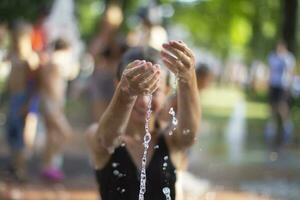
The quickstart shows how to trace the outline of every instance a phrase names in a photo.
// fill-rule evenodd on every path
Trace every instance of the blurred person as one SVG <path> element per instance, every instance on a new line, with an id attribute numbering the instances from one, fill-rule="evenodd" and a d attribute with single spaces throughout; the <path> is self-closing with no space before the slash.
<path id="1" fill-rule="evenodd" d="M 39 56 L 40 64 L 37 70 L 31 71 L 28 76 L 28 89 L 32 97 L 28 107 L 28 113 L 26 117 L 26 125 L 24 129 L 25 142 L 28 149 L 30 150 L 33 148 L 35 139 L 37 132 L 39 113 L 40 100 L 39 89 L 39 79 L 40 67 L 44 66 L 47 61 L 48 57 L 46 50 L 47 40 L 46 31 L 44 27 L 44 22 L 48 14 L 48 12 L 46 8 L 43 7 L 39 9 L 39 14 L 32 28 L 31 38 L 31 42 L 32 48 Z"/>
<path id="2" fill-rule="evenodd" d="M 161 50 L 161 48 L 162 44 L 166 42 L 168 37 L 167 34 L 166 30 L 160 25 L 159 20 L 159 16 L 156 11 L 156 7 L 144 7 L 140 8 L 137 14 L 138 20 L 139 18 L 139 24 L 135 25 L 133 30 L 128 34 L 127 39 L 128 44 L 133 47 L 136 46 L 149 46 L 155 49 L 160 50 Z M 153 14 L 154 13 L 157 15 L 153 16 Z"/>
<path id="3" fill-rule="evenodd" d="M 152 94 L 152 112 L 149 123 L 149 128 L 151 136 L 147 157 L 146 170 L 147 174 L 145 199 L 164 199 L 165 196 L 162 190 L 167 186 L 170 190 L 170 197 L 174 200 L 176 191 L 175 187 L 177 176 L 176 171 L 181 168 L 182 161 L 186 156 L 186 150 L 194 143 L 195 137 L 199 124 L 200 113 L 197 102 L 198 93 L 193 52 L 182 42 L 172 41 L 163 45 L 163 50 L 161 57 L 166 67 L 173 73 L 177 73 L 180 78 L 178 82 L 178 126 L 173 135 L 168 135 L 168 130 L 159 127 L 156 116 L 161 109 L 166 98 L 167 87 L 166 72 L 157 65 L 158 57 L 157 52 L 152 49 L 139 47 L 129 50 L 124 56 L 118 69 L 117 78 L 117 86 L 113 98 L 105 112 L 100 119 L 99 123 L 91 126 L 87 132 L 87 139 L 95 169 L 96 178 L 99 185 L 99 191 L 102 200 L 127 199 L 138 199 L 139 195 L 140 185 L 141 159 L 144 151 L 143 140 L 145 129 L 145 118 L 146 118 L 149 100 L 146 94 Z M 189 130 L 189 134 L 183 134 L 185 130 Z"/>
<path id="4" fill-rule="evenodd" d="M 63 39 L 57 39 L 53 45 L 53 50 L 50 54 L 48 63 L 41 68 L 41 73 L 40 77 L 41 83 L 40 93 L 41 95 L 42 113 L 47 133 L 45 147 L 45 151 L 43 157 L 43 164 L 42 175 L 47 179 L 55 181 L 59 181 L 63 179 L 64 175 L 61 169 L 63 160 L 62 154 L 63 148 L 65 144 L 71 136 L 72 129 L 64 113 L 64 109 L 66 98 L 66 93 L 67 81 L 70 77 L 72 73 L 71 50 L 67 41 Z"/>
<path id="5" fill-rule="evenodd" d="M 8 59 L 11 64 L 11 68 L 6 87 L 9 97 L 9 105 L 7 117 L 7 136 L 11 157 L 11 169 L 14 176 L 19 180 L 26 180 L 26 161 L 24 149 L 25 149 L 24 132 L 25 122 L 30 124 L 30 120 L 25 120 L 31 100 L 31 95 L 29 87 L 29 75 L 32 71 L 36 70 L 39 64 L 39 59 L 37 54 L 32 50 L 31 41 L 31 33 L 32 29 L 31 25 L 23 21 L 19 21 L 14 24 L 12 32 L 12 49 L 8 56 Z"/>
<path id="6" fill-rule="evenodd" d="M 117 34 L 118 36 L 120 26 L 123 20 L 123 15 L 122 10 L 118 4 L 114 3 L 110 3 L 107 7 L 101 20 L 99 24 L 99 28 L 100 30 L 92 40 L 89 46 L 88 50 L 91 55 L 96 59 L 99 54 L 109 48 L 113 42 L 117 39 Z"/>
<path id="7" fill-rule="evenodd" d="M 127 46 L 123 43 L 118 44 L 113 43 L 112 46 L 107 47 L 96 59 L 95 68 L 91 77 L 90 78 L 89 86 L 89 91 L 91 98 L 91 107 L 92 119 L 95 123 L 100 117 L 110 102 L 114 92 L 114 76 L 116 72 L 116 68 L 121 57 Z"/>
<path id="8" fill-rule="evenodd" d="M 32 47 L 35 51 L 39 53 L 44 51 L 46 49 L 47 43 L 47 35 L 44 24 L 46 19 L 49 14 L 49 10 L 46 6 L 42 6 L 39 10 L 39 13 L 37 17 L 33 26 L 33 29 L 31 37 L 32 43 Z"/>
<path id="9" fill-rule="evenodd" d="M 268 66 L 265 65 L 262 61 L 258 60 L 254 60 L 251 65 L 250 67 L 248 79 L 248 85 L 251 92 L 252 93 L 255 95 L 256 95 L 267 90 L 268 86 L 268 77 L 269 75 Z"/>
<path id="10" fill-rule="evenodd" d="M 90 105 L 93 123 L 98 120 L 110 101 L 113 95 L 114 89 L 114 85 L 113 81 L 116 68 L 122 55 L 126 49 L 126 45 L 121 36 L 120 35 L 120 26 L 123 20 L 123 14 L 120 5 L 115 2 L 113 3 L 109 3 L 100 22 L 100 31 L 94 38 L 90 44 L 88 50 L 92 56 L 94 60 L 95 65 L 93 73 L 89 80 L 87 88 L 91 99 L 91 107 Z"/>
<path id="11" fill-rule="evenodd" d="M 295 65 L 295 59 L 292 53 L 288 51 L 286 45 L 283 41 L 277 42 L 276 50 L 269 55 L 268 60 L 269 67 L 270 71 L 269 80 L 269 101 L 271 109 L 271 118 L 267 125 L 267 133 L 266 131 L 268 141 L 275 149 L 279 148 L 286 143 L 291 139 L 293 130 L 293 126 L 290 115 L 289 100 L 289 91 L 293 78 L 294 71 Z"/>
<path id="12" fill-rule="evenodd" d="M 209 65 L 208 65 L 204 63 L 199 63 L 196 67 L 197 84 L 199 92 L 200 93 L 210 85 L 214 78 L 214 74 L 212 70 Z"/>

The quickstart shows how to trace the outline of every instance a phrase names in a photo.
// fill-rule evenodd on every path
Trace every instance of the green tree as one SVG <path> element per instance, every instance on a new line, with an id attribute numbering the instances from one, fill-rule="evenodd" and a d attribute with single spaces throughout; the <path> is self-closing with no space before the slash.
<path id="1" fill-rule="evenodd" d="M 44 14 L 41 12 L 45 12 L 52 4 L 53 0 L 1 0 L 0 3 L 0 20 L 8 23 L 12 23 L 14 20 L 21 19 L 27 20 L 33 22 L 36 20 L 39 15 Z"/>

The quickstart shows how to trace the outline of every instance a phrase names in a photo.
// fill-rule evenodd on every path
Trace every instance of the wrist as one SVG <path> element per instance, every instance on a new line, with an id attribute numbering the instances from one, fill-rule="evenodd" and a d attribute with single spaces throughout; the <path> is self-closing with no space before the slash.
<path id="1" fill-rule="evenodd" d="M 136 95 L 132 95 L 129 91 L 128 87 L 125 87 L 123 86 L 119 83 L 117 87 L 117 91 L 120 91 L 118 92 L 120 96 L 120 98 L 124 101 L 129 101 L 127 102 L 136 101 L 134 100 L 138 97 Z"/>
<path id="2" fill-rule="evenodd" d="M 195 73 L 190 74 L 192 75 L 183 78 L 179 78 L 178 81 L 178 87 L 181 88 L 188 88 L 193 87 L 197 85 L 197 81 L 195 80 L 197 80 L 196 75 Z"/>

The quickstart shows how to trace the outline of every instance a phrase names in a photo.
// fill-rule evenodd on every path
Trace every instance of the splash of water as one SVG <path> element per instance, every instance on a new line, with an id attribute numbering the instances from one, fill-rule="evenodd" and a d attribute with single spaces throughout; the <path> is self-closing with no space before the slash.
<path id="1" fill-rule="evenodd" d="M 166 200 L 171 200 L 170 191 L 171 190 L 167 187 L 164 187 L 162 190 L 166 198 Z"/>
<path id="2" fill-rule="evenodd" d="M 149 101 L 147 107 L 148 108 L 146 117 L 145 128 L 145 132 L 143 146 L 144 144 L 144 150 L 142 160 L 142 166 L 140 178 L 140 187 L 139 196 L 139 200 L 144 200 L 144 195 L 146 191 L 146 170 L 147 154 L 149 146 L 149 142 L 151 141 L 151 135 L 149 129 L 149 121 L 151 116 L 152 110 L 151 112 L 152 96 L 150 93 L 149 97 Z"/>
<path id="3" fill-rule="evenodd" d="M 169 111 L 169 113 L 172 117 L 172 122 L 173 132 L 175 130 L 178 123 L 176 116 L 176 114 L 172 106 Z"/>

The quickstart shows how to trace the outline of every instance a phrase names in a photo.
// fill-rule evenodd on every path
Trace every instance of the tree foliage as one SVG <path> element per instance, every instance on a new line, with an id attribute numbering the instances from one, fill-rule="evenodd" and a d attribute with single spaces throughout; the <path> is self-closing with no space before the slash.
<path id="1" fill-rule="evenodd" d="M 42 12 L 46 12 L 50 7 L 53 1 L 54 0 L 1 0 L 0 3 L 0 20 L 8 23 L 12 23 L 14 21 L 18 19 L 22 19 L 27 20 L 33 22 L 37 19 L 38 16 L 42 14 Z"/>
<path id="2" fill-rule="evenodd" d="M 279 37 L 280 15 L 280 11 L 281 5 L 279 0 L 266 0 L 262 1 L 258 0 L 247 1 L 241 0 L 226 1 L 220 0 L 213 0 L 209 1 L 199 1 L 191 6 L 188 6 L 184 4 L 175 4 L 175 14 L 172 21 L 175 23 L 179 23 L 186 27 L 192 34 L 194 42 L 207 48 L 223 57 L 227 56 L 231 53 L 238 53 L 248 57 L 262 57 L 271 49 L 275 40 Z"/>
<path id="3" fill-rule="evenodd" d="M 282 37 L 287 26 L 286 23 L 292 21 L 283 16 L 289 16 L 288 10 L 283 5 L 290 0 L 253 0 L 249 1 L 241 0 L 232 0 L 228 1 L 220 0 L 150 0 L 159 4 L 171 4 L 175 12 L 173 17 L 167 20 L 169 24 L 179 24 L 185 27 L 191 34 L 191 40 L 196 44 L 206 48 L 222 57 L 226 57 L 232 54 L 239 54 L 250 59 L 255 58 L 265 58 L 266 54 L 273 48 L 276 41 Z M 123 26 L 123 30 L 128 30 L 128 25 L 132 15 L 137 12 L 138 7 L 147 5 L 151 1 L 141 0 L 74 0 L 76 8 L 75 13 L 78 18 L 78 23 L 82 36 L 87 39 L 91 37 L 97 29 L 101 16 L 105 9 L 105 5 L 113 1 L 120 4 L 124 13 L 125 22 Z M 53 0 L 0 0 L 0 20 L 11 22 L 16 19 L 21 18 L 34 21 L 41 11 L 41 8 L 50 7 Z M 291 44 L 295 38 L 287 38 Z M 295 22 L 289 24 L 296 26 Z M 298 0 L 292 0 L 297 4 Z M 298 15 L 293 15 L 294 19 Z"/>

